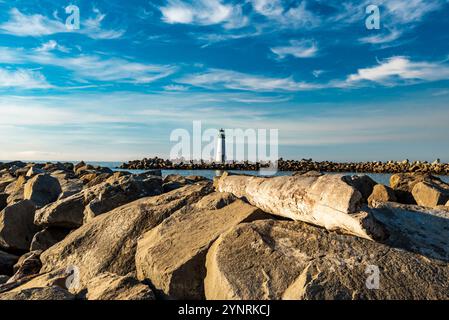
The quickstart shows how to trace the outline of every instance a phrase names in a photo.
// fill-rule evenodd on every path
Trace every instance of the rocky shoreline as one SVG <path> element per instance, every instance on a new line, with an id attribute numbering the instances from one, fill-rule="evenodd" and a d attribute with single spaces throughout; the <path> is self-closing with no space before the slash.
<path id="1" fill-rule="evenodd" d="M 13 162 L 0 165 L 0 300 L 75 300 L 246 299 L 250 300 L 283 299 L 291 300 L 378 299 L 449 299 L 449 185 L 429 173 L 419 172 L 393 174 L 388 186 L 377 183 L 367 176 L 353 176 L 301 170 L 289 176 L 266 178 L 225 173 L 212 181 L 200 176 L 161 175 L 161 171 L 156 169 L 137 174 L 79 163 L 40 164 Z M 428 164 L 432 169 L 440 166 Z"/>
<path id="2" fill-rule="evenodd" d="M 317 162 L 310 159 L 296 160 L 289 160 L 279 159 L 277 165 L 277 170 L 282 171 L 294 171 L 305 172 L 309 171 L 332 172 L 383 173 L 397 173 L 414 172 L 429 173 L 439 175 L 449 175 L 449 163 L 441 163 L 438 159 L 431 163 L 426 161 L 412 161 L 406 160 L 402 161 L 374 162 L 358 162 L 342 163 L 326 161 L 321 162 Z M 131 161 L 123 164 L 118 168 L 130 170 L 148 170 L 152 169 L 175 170 L 235 170 L 254 171 L 270 167 L 270 163 L 231 162 L 225 164 L 189 161 L 185 162 L 176 161 L 172 161 L 156 157 Z"/>

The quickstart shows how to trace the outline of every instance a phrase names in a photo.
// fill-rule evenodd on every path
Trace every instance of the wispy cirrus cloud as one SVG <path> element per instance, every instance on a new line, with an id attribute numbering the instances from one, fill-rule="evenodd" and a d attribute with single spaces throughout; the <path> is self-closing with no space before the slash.
<path id="1" fill-rule="evenodd" d="M 32 14 L 28 15 L 23 13 L 16 8 L 10 9 L 10 19 L 0 25 L 0 32 L 21 37 L 31 36 L 35 37 L 51 35 L 70 32 L 83 34 L 93 39 L 113 39 L 120 38 L 125 32 L 125 30 L 104 29 L 101 25 L 106 15 L 101 13 L 98 9 L 94 9 L 95 16 L 82 21 L 80 30 L 69 30 L 63 21 L 50 18 L 41 14 Z"/>
<path id="2" fill-rule="evenodd" d="M 85 54 L 75 55 L 57 55 L 51 52 L 45 51 L 41 51 L 27 50 L 19 48 L 10 48 L 0 47 L 0 63 L 19 64 L 33 64 L 59 67 L 70 71 L 75 75 L 74 80 L 82 81 L 97 80 L 97 81 L 127 83 L 142 84 L 149 83 L 168 76 L 174 73 L 177 68 L 170 65 L 158 65 L 141 63 L 122 58 L 104 56 L 100 55 L 89 55 Z"/>
<path id="3" fill-rule="evenodd" d="M 37 71 L 26 69 L 18 68 L 20 69 L 11 70 L 3 68 L 0 68 L 0 89 L 12 89 L 10 88 L 19 89 L 47 89 L 52 87 L 47 81 L 44 75 Z"/>
<path id="4" fill-rule="evenodd" d="M 212 89 L 223 89 L 270 92 L 275 91 L 293 91 L 308 90 L 320 88 L 320 85 L 313 84 L 302 82 L 296 82 L 292 77 L 282 78 L 277 78 L 258 75 L 253 75 L 229 70 L 217 69 L 210 69 L 205 72 L 189 75 L 181 79 L 177 80 L 179 83 L 188 84 L 194 86 Z"/>
<path id="5" fill-rule="evenodd" d="M 311 58 L 317 55 L 319 50 L 317 45 L 315 41 L 311 40 L 291 40 L 287 46 L 274 47 L 270 50 L 280 58 L 278 59 L 283 59 L 288 56 L 292 56 L 296 58 Z"/>

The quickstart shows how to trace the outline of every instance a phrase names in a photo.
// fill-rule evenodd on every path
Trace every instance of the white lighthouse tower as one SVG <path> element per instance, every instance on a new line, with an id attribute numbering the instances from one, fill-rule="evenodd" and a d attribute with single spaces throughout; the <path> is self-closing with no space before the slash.
<path id="1" fill-rule="evenodd" d="M 225 133 L 224 129 L 220 129 L 217 141 L 216 158 L 216 162 L 221 163 L 225 163 L 226 159 L 225 139 Z"/>

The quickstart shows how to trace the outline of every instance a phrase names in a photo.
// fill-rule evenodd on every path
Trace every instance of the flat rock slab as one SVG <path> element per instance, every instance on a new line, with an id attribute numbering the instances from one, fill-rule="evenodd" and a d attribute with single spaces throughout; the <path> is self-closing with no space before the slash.
<path id="1" fill-rule="evenodd" d="M 364 200 L 362 193 L 355 188 L 354 184 L 364 185 L 363 180 L 358 181 L 353 177 L 341 175 L 301 176 L 289 176 L 266 178 L 236 175 L 231 177 L 225 173 L 222 177 L 215 179 L 214 184 L 218 191 L 231 193 L 268 213 L 313 224 L 331 230 L 354 235 L 369 239 L 381 239 L 387 236 L 382 227 L 369 213 L 360 211 Z"/>
<path id="2" fill-rule="evenodd" d="M 205 280 L 205 293 L 207 299 L 237 299 L 254 300 L 277 299 L 427 299 L 449 299 L 449 268 L 448 264 L 408 252 L 391 248 L 385 245 L 359 238 L 334 233 L 299 222 L 263 220 L 239 225 L 219 238 L 212 246 L 207 255 L 207 276 Z"/>
<path id="3" fill-rule="evenodd" d="M 240 223 L 270 217 L 259 209 L 236 199 L 231 204 L 223 205 L 229 201 L 229 194 L 223 193 L 215 193 L 205 197 L 189 210 L 178 212 L 144 235 L 138 243 L 136 257 L 137 276 L 141 280 L 148 279 L 163 298 L 172 299 L 204 299 L 204 292 L 203 283 L 205 275 L 205 260 L 207 251 L 212 243 L 225 231 Z M 211 210 L 214 205 L 221 209 Z"/>
<path id="4" fill-rule="evenodd" d="M 135 256 L 138 237 L 156 226 L 172 214 L 183 207 L 196 202 L 204 196 L 212 191 L 211 183 L 188 186 L 171 193 L 140 199 L 97 217 L 71 233 L 62 241 L 45 251 L 41 256 L 43 265 L 41 273 L 72 266 L 79 271 L 81 288 L 91 279 L 104 272 L 109 272 L 124 276 L 135 271 Z"/>

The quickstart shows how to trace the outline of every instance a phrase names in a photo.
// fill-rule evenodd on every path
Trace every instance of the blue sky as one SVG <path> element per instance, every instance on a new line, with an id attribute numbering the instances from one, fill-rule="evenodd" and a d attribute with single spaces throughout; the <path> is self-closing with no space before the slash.
<path id="1" fill-rule="evenodd" d="M 449 161 L 449 14 L 449 0 L 381 0 L 377 1 L 269 0 L 230 1 L 222 0 L 99 1 L 0 0 L 0 159 L 26 159 L 122 161 L 149 156 L 167 157 L 173 144 L 169 142 L 170 133 L 177 128 L 191 129 L 193 120 L 201 120 L 204 128 L 279 128 L 279 155 L 285 158 L 327 160 L 389 160 L 416 159 Z M 380 30 L 368 30 L 365 25 L 366 7 L 371 4 L 380 6 Z M 76 4 L 80 10 L 80 30 L 68 30 L 65 24 L 67 17 L 65 7 Z"/>

